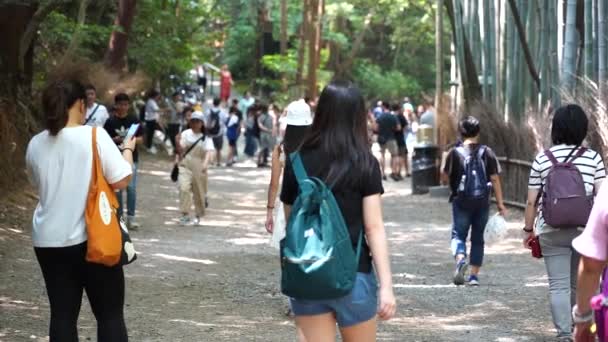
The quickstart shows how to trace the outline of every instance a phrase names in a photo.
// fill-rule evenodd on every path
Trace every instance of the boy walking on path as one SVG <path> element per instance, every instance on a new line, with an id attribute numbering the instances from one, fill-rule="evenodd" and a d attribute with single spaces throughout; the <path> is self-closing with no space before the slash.
<path id="1" fill-rule="evenodd" d="M 85 87 L 86 97 L 86 105 L 87 105 L 84 125 L 103 128 L 109 116 L 107 109 L 104 105 L 97 103 L 96 88 L 92 85 L 88 85 Z"/>
<path id="2" fill-rule="evenodd" d="M 133 114 L 128 113 L 130 105 L 130 99 L 128 95 L 124 93 L 120 93 L 115 96 L 115 106 L 116 110 L 115 114 L 106 121 L 104 128 L 117 145 L 121 145 L 131 125 L 139 123 L 138 118 Z M 132 177 L 126 189 L 127 195 L 127 217 L 126 221 L 128 229 L 135 230 L 139 229 L 139 224 L 135 222 L 136 198 L 137 175 L 138 163 L 138 152 L 136 146 L 133 152 L 133 168 Z M 122 216 L 124 208 L 123 190 L 117 192 L 119 204 L 119 214 Z M 143 143 L 143 127 L 140 126 L 135 135 L 138 143 Z"/>
<path id="3" fill-rule="evenodd" d="M 207 111 L 205 121 L 207 130 L 207 134 L 212 138 L 213 144 L 215 148 L 216 153 L 215 160 L 217 166 L 219 167 L 221 163 L 221 153 L 223 148 L 224 136 L 226 129 L 226 122 L 228 115 L 220 107 L 221 102 L 220 98 L 215 98 L 213 101 L 213 107 Z"/>
<path id="4" fill-rule="evenodd" d="M 459 122 L 459 130 L 462 136 L 463 144 L 455 147 L 449 152 L 443 172 L 448 177 L 451 190 L 450 200 L 453 210 L 453 222 L 451 247 L 456 263 L 453 279 L 454 285 L 463 285 L 468 267 L 466 241 L 470 229 L 471 235 L 470 263 L 471 269 L 468 284 L 472 286 L 479 286 L 478 275 L 483 262 L 484 252 L 484 230 L 489 218 L 491 191 L 494 190 L 499 213 L 504 216 L 507 210 L 504 205 L 500 177 L 501 167 L 493 151 L 488 147 L 479 143 L 480 125 L 476 118 L 470 116 Z"/>

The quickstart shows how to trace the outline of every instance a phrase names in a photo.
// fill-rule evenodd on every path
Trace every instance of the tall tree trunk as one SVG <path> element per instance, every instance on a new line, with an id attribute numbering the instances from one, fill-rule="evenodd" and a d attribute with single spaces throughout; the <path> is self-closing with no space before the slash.
<path id="1" fill-rule="evenodd" d="M 317 87 L 318 55 L 320 48 L 320 7 L 322 4 L 322 0 L 310 0 L 309 8 L 311 15 L 309 35 L 308 42 L 309 46 L 308 53 L 308 61 L 307 96 L 314 99 L 317 95 L 318 91 Z"/>
<path id="2" fill-rule="evenodd" d="M 280 0 L 280 52 L 282 56 L 287 56 L 288 40 L 288 36 L 287 27 L 288 21 L 287 4 L 287 0 Z"/>
<path id="3" fill-rule="evenodd" d="M 561 67 L 562 83 L 561 83 L 568 91 L 573 91 L 575 82 L 577 54 L 578 50 L 576 22 L 577 2 L 576 0 L 567 0 L 566 24 L 565 29 L 565 39 L 563 49 L 563 58 Z"/>
<path id="4" fill-rule="evenodd" d="M 85 24 L 86 18 L 87 8 L 90 0 L 80 0 L 80 3 L 77 20 L 77 26 L 75 31 L 68 47 L 63 55 L 63 59 L 70 58 L 74 53 L 80 43 L 82 33 L 82 29 Z"/>
<path id="5" fill-rule="evenodd" d="M 126 66 L 127 49 L 128 37 L 131 29 L 135 14 L 137 0 L 119 0 L 118 12 L 114 24 L 116 28 L 112 33 L 109 41 L 108 50 L 105 57 L 105 63 L 110 69 L 118 72 L 122 71 Z"/>
<path id="6" fill-rule="evenodd" d="M 51 11 L 59 5 L 60 1 L 48 1 L 40 5 L 36 2 L 6 2 L 0 3 L 0 58 L 0 147 L 0 188 L 7 191 L 21 185 L 25 178 L 24 169 L 24 162 L 25 148 L 29 139 L 38 129 L 38 125 L 34 115 L 34 107 L 32 99 L 33 63 L 33 49 L 36 36 L 39 26 Z"/>
<path id="7" fill-rule="evenodd" d="M 440 132 L 441 124 L 444 120 L 445 113 L 443 111 L 443 106 L 442 101 L 443 95 L 444 73 L 443 33 L 443 0 L 436 0 L 435 29 L 435 69 L 436 74 L 435 83 L 435 121 L 434 125 L 436 128 L 434 131 L 435 134 L 434 141 L 440 143 L 443 132 Z"/>
<path id="8" fill-rule="evenodd" d="M 310 0 L 303 0 L 302 3 L 303 8 L 302 12 L 302 16 L 303 16 L 299 31 L 300 38 L 298 48 L 297 66 L 296 77 L 296 85 L 302 88 L 303 82 L 305 55 L 308 35 L 308 31 L 310 24 L 309 12 Z"/>
<path id="9" fill-rule="evenodd" d="M 336 74 L 337 77 L 344 77 L 350 74 L 355 59 L 357 55 L 361 49 L 364 41 L 365 35 L 370 25 L 371 20 L 375 13 L 373 8 L 366 16 L 364 20 L 363 26 L 360 32 L 356 34 L 356 38 L 351 48 L 350 54 L 347 57 L 338 67 Z"/>

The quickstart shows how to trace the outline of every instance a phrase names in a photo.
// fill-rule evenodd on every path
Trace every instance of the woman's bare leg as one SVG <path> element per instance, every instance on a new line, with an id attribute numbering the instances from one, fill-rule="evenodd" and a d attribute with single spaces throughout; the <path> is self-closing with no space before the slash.
<path id="1" fill-rule="evenodd" d="M 377 324 L 375 316 L 374 318 L 368 321 L 360 323 L 356 325 L 345 328 L 341 328 L 340 331 L 342 338 L 344 342 L 376 342 L 376 332 Z"/>
<path id="2" fill-rule="evenodd" d="M 295 320 L 299 335 L 303 335 L 305 342 L 335 342 L 336 332 L 336 322 L 333 312 L 324 314 L 309 316 L 296 316 Z"/>

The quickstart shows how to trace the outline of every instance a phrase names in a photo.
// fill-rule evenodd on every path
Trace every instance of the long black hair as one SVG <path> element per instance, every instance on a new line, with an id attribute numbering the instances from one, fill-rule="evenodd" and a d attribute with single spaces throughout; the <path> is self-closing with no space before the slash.
<path id="1" fill-rule="evenodd" d="M 301 126 L 287 125 L 285 132 L 283 143 L 283 149 L 286 155 L 288 155 L 295 151 L 299 149 L 304 139 L 307 135 L 310 130 L 310 126 Z"/>
<path id="2" fill-rule="evenodd" d="M 330 162 L 328 173 L 325 181 L 332 186 L 342 182 L 349 172 L 355 170 L 364 177 L 370 176 L 372 170 L 374 158 L 372 154 L 368 143 L 367 120 L 364 99 L 359 89 L 350 82 L 334 81 L 323 89 L 318 102 L 313 123 L 309 132 L 302 144 L 302 149 L 318 149 Z"/>
<path id="3" fill-rule="evenodd" d="M 68 121 L 70 108 L 79 100 L 86 101 L 85 87 L 80 82 L 73 80 L 63 80 L 50 83 L 44 90 L 42 96 L 42 107 L 46 120 L 46 126 L 51 136 L 56 136 L 66 125 Z"/>

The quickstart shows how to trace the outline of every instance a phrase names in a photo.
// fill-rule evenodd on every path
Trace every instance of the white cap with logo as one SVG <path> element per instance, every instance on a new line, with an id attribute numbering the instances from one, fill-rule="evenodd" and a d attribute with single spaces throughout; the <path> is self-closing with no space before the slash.
<path id="1" fill-rule="evenodd" d="M 191 120 L 197 120 L 204 121 L 204 114 L 200 111 L 194 111 L 191 116 Z"/>
<path id="2" fill-rule="evenodd" d="M 311 111 L 310 106 L 306 103 L 304 99 L 299 99 L 301 100 L 294 101 L 289 104 L 286 109 L 287 113 L 286 117 L 286 121 L 287 125 L 294 126 L 307 126 L 311 125 L 313 120 Z"/>

